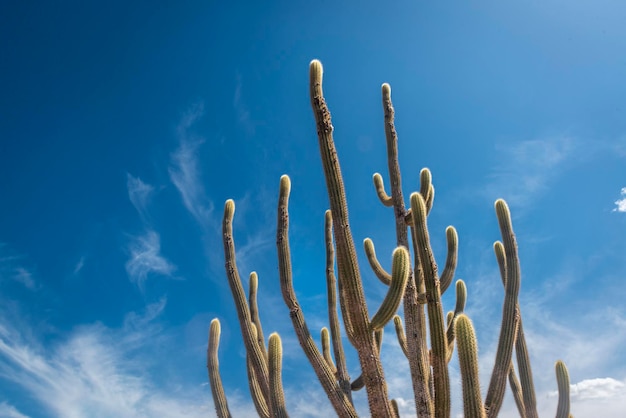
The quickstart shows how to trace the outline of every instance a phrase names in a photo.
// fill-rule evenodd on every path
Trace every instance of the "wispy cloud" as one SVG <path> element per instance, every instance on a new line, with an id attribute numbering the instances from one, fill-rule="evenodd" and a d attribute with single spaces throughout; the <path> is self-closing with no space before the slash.
<path id="1" fill-rule="evenodd" d="M 72 273 L 74 276 L 78 275 L 83 268 L 85 264 L 86 257 L 85 256 L 81 256 L 81 257 L 75 266 Z"/>
<path id="2" fill-rule="evenodd" d="M 97 324 L 81 327 L 56 346 L 43 348 L 41 341 L 26 341 L 17 329 L 22 329 L 24 324 L 17 328 L 0 317 L 0 377 L 11 382 L 47 411 L 50 415 L 70 418 L 119 416 L 131 418 L 135 417 L 158 416 L 171 418 L 208 416 L 210 404 L 203 399 L 205 389 L 200 386 L 181 389 L 158 387 L 151 378 L 153 371 L 150 362 L 146 360 L 146 351 L 162 331 L 153 321 L 165 307 L 163 301 L 149 307 L 144 315 L 135 314 L 131 320 L 125 321 L 124 328 L 115 330 Z M 0 414 L 8 410 L 8 417 L 25 417 L 10 405 L 0 403 Z"/>
<path id="3" fill-rule="evenodd" d="M 189 132 L 190 127 L 203 115 L 203 105 L 196 105 L 184 115 L 177 129 L 177 134 L 179 141 L 179 147 L 171 156 L 171 163 L 169 169 L 170 178 L 172 182 L 178 190 L 182 198 L 184 206 L 201 226 L 205 227 L 209 221 L 213 209 L 213 205 L 206 195 L 200 176 L 200 172 L 197 153 L 200 146 L 203 142 L 203 139 L 195 137 Z"/>
<path id="4" fill-rule="evenodd" d="M 128 249 L 130 256 L 125 265 L 127 273 L 133 282 L 143 289 L 143 285 L 149 274 L 153 273 L 167 276 L 171 276 L 177 267 L 161 255 L 160 242 L 160 235 L 153 230 L 148 230 L 144 235 L 133 238 L 130 243 Z"/>
<path id="5" fill-rule="evenodd" d="M 614 202 L 616 206 L 613 210 L 615 212 L 622 212 L 622 213 L 626 212 L 626 187 L 625 187 L 621 189 L 620 194 L 621 198 Z"/>
<path id="6" fill-rule="evenodd" d="M 241 126 L 246 132 L 249 135 L 253 135 L 255 132 L 255 125 L 251 117 L 250 112 L 247 106 L 242 97 L 242 92 L 243 84 L 241 75 L 237 73 L 237 81 L 233 99 L 233 106 L 236 112 L 238 120 Z"/>
<path id="7" fill-rule="evenodd" d="M 559 175 L 564 164 L 574 153 L 577 144 L 573 139 L 566 137 L 556 137 L 538 140 L 530 140 L 519 142 L 509 145 L 501 145 L 497 146 L 499 153 L 498 158 L 500 162 L 494 168 L 490 181 L 484 191 L 491 200 L 500 197 L 504 198 L 511 204 L 518 206 L 524 206 L 547 190 L 552 180 Z"/>
<path id="8" fill-rule="evenodd" d="M 38 285 L 33 276 L 32 271 L 24 266 L 25 256 L 15 253 L 8 244 L 0 242 L 0 279 L 8 279 L 19 283 L 30 290 L 37 290 Z"/>
<path id="9" fill-rule="evenodd" d="M 33 290 L 36 288 L 36 284 L 32 276 L 31 272 L 22 267 L 17 267 L 14 271 L 12 278 L 16 281 L 24 285 L 27 289 Z"/>
<path id="10" fill-rule="evenodd" d="M 20 412 L 13 406 L 5 402 L 1 402 L 3 403 L 0 403 L 0 417 L 9 418 L 29 418 L 28 416 L 23 414 Z"/>
<path id="11" fill-rule="evenodd" d="M 143 182 L 140 178 L 132 176 L 131 174 L 127 173 L 127 187 L 129 199 L 141 217 L 145 219 L 147 214 L 146 209 L 151 196 L 155 188 L 149 184 Z"/>

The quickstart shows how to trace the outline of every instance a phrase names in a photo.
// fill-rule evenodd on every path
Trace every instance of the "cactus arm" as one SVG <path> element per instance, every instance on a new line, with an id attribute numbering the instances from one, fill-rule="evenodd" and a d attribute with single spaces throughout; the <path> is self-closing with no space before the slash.
<path id="1" fill-rule="evenodd" d="M 225 257 L 225 268 L 236 308 L 244 342 L 247 351 L 250 355 L 250 359 L 254 368 L 255 374 L 258 378 L 260 387 L 265 399 L 269 397 L 269 378 L 266 358 L 259 345 L 252 335 L 252 327 L 251 316 L 237 267 L 235 255 L 235 247 L 232 229 L 232 225 L 235 209 L 234 201 L 228 199 L 225 204 L 223 220 L 223 238 Z"/>
<path id="2" fill-rule="evenodd" d="M 410 200 L 415 226 L 414 245 L 418 250 L 418 260 L 423 272 L 426 290 L 428 315 L 431 344 L 431 363 L 433 368 L 435 391 L 435 417 L 450 417 L 450 385 L 447 364 L 447 343 L 444 322 L 444 317 L 439 288 L 439 281 L 437 277 L 437 268 L 431 248 L 427 226 L 425 201 L 420 193 L 412 193 Z M 425 168 L 422 173 L 429 172 Z M 422 179 L 426 178 L 423 173 Z"/>
<path id="3" fill-rule="evenodd" d="M 395 399 L 391 399 L 390 402 L 391 406 L 395 413 L 398 418 L 400 417 L 399 409 L 397 401 Z"/>
<path id="4" fill-rule="evenodd" d="M 348 372 L 337 310 L 336 291 L 337 285 L 334 270 L 334 264 L 335 260 L 332 233 L 332 216 L 330 210 L 325 211 L 325 236 L 326 258 L 326 270 L 328 311 L 331 337 L 336 365 L 336 377 L 340 387 L 352 404 L 352 396 L 350 384 L 350 377 Z"/>
<path id="5" fill-rule="evenodd" d="M 345 308 L 343 315 L 349 340 L 357 349 L 365 383 L 370 411 L 373 416 L 394 416 L 388 401 L 387 389 L 381 362 L 377 356 L 372 334 L 369 327 L 369 318 L 356 255 L 356 250 L 349 225 L 348 211 L 344 185 L 332 133 L 333 129 L 330 114 L 323 95 L 322 84 L 322 64 L 314 59 L 310 65 L 310 98 L 316 124 L 322 163 L 324 170 L 331 211 L 333 216 L 333 232 L 335 240 L 339 283 L 339 297 L 346 301 L 341 305 Z"/>
<path id="6" fill-rule="evenodd" d="M 356 412 L 350 400 L 337 385 L 335 376 L 317 347 L 310 333 L 297 299 L 293 286 L 291 262 L 288 233 L 289 226 L 288 203 L 290 191 L 290 181 L 288 176 L 283 175 L 280 180 L 277 228 L 277 242 L 279 273 L 282 296 L 289 310 L 295 332 L 301 346 L 313 368 L 320 382 L 339 417 L 357 417 Z"/>
<path id="7" fill-rule="evenodd" d="M 454 324 L 458 351 L 459 364 L 462 382 L 464 417 L 469 418 L 485 418 L 485 410 L 483 406 L 480 390 L 479 375 L 478 368 L 477 341 L 471 321 L 466 315 L 462 314 L 455 319 Z"/>
<path id="8" fill-rule="evenodd" d="M 449 226 L 446 228 L 447 254 L 444 269 L 440 277 L 440 293 L 443 295 L 451 283 L 454 275 L 457 264 L 458 250 L 458 238 L 456 230 L 453 226 Z"/>
<path id="9" fill-rule="evenodd" d="M 516 239 L 513 231 L 509 208 L 504 200 L 499 199 L 494 203 L 502 237 L 506 263 L 506 272 L 505 297 L 502 312 L 502 320 L 499 341 L 494 365 L 485 402 L 485 408 L 489 418 L 496 417 L 501 407 L 506 387 L 506 379 L 508 375 L 510 363 L 512 359 L 512 352 L 518 327 L 519 311 L 517 304 L 520 285 L 520 270 Z"/>
<path id="10" fill-rule="evenodd" d="M 377 259 L 374 244 L 370 238 L 366 238 L 363 243 L 366 256 L 371 267 L 373 271 L 379 280 L 383 283 L 387 285 L 391 284 L 391 274 L 384 270 Z"/>
<path id="11" fill-rule="evenodd" d="M 211 321 L 208 341 L 207 358 L 207 364 L 209 379 L 217 416 L 219 418 L 230 418 L 231 414 L 229 410 L 227 400 L 224 391 L 219 369 L 218 350 L 221 330 L 219 320 L 216 318 Z"/>
<path id="12" fill-rule="evenodd" d="M 269 343 L 268 356 L 270 383 L 270 399 L 272 415 L 272 418 L 289 418 L 286 409 L 284 397 L 284 392 L 282 384 L 282 346 L 280 336 L 276 333 L 272 333 L 269 338 Z"/>
<path id="13" fill-rule="evenodd" d="M 323 327 L 320 334 L 322 349 L 323 356 L 329 366 L 334 374 L 337 374 L 337 370 L 332 357 L 331 352 L 331 348 L 330 337 L 328 329 L 325 327 Z"/>
<path id="14" fill-rule="evenodd" d="M 423 332 L 425 328 L 425 314 L 423 304 L 419 302 L 420 287 L 416 272 L 411 272 L 406 285 L 403 304 L 405 321 L 406 333 L 415 337 L 406 339 L 405 346 L 410 369 L 417 415 L 428 417 L 433 416 L 433 406 L 428 387 L 428 376 L 430 368 L 427 362 L 426 336 Z M 385 82 L 381 87 L 382 101 L 387 152 L 387 160 L 396 227 L 396 245 L 409 248 L 409 241 L 407 227 L 412 223 L 412 218 L 405 206 L 403 194 L 398 154 L 398 136 L 395 127 L 395 112 L 391 98 L 391 86 Z"/>
<path id="15" fill-rule="evenodd" d="M 401 317 L 399 315 L 395 315 L 393 319 L 398 342 L 405 356 L 409 355 L 408 351 L 406 338 L 403 326 Z"/>
<path id="16" fill-rule="evenodd" d="M 257 331 L 257 340 L 259 343 L 264 354 L 267 356 L 267 351 L 265 345 L 264 336 L 260 319 L 257 300 L 258 282 L 258 276 L 256 272 L 252 272 L 249 277 L 249 294 L 248 298 L 250 310 L 251 319 L 255 326 Z"/>
<path id="17" fill-rule="evenodd" d="M 392 197 L 386 194 L 382 177 L 378 172 L 373 175 L 373 181 L 377 195 L 379 199 L 383 205 L 388 207 L 393 205 L 393 201 Z"/>
<path id="18" fill-rule="evenodd" d="M 555 365 L 558 388 L 558 393 L 559 393 L 557 410 L 556 414 L 556 418 L 566 418 L 570 416 L 570 396 L 569 398 L 570 384 L 568 371 L 563 361 L 558 360 Z"/>
<path id="19" fill-rule="evenodd" d="M 466 302 L 467 296 L 467 290 L 465 284 L 462 280 L 457 280 L 456 285 L 456 296 L 455 309 L 453 312 L 449 312 L 448 315 L 452 314 L 450 319 L 447 318 L 446 322 L 447 324 L 447 332 L 446 330 L 448 344 L 452 343 L 454 339 L 454 321 L 464 310 Z"/>
<path id="20" fill-rule="evenodd" d="M 525 411 L 523 415 L 526 418 L 538 418 L 535 390 L 533 381 L 532 370 L 530 364 L 530 359 L 523 329 L 523 322 L 518 302 L 515 306 L 519 314 L 517 335 L 515 341 L 515 351 L 519 371 L 521 390 L 523 397 L 523 403 Z M 496 241 L 493 247 L 499 267 L 503 284 L 506 289 L 506 276 L 507 272 L 505 251 L 504 246 L 501 241 Z"/>
<path id="21" fill-rule="evenodd" d="M 407 281 L 409 276 L 410 266 L 409 254 L 405 247 L 399 247 L 393 252 L 392 273 L 392 279 L 387 293 L 379 309 L 373 317 L 370 324 L 372 330 L 378 330 L 383 328 L 392 318 L 397 310 L 402 299 Z"/>

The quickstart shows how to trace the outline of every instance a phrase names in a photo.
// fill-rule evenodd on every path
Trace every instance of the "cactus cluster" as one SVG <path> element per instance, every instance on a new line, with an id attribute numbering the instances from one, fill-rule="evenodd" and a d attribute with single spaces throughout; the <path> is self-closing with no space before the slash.
<path id="1" fill-rule="evenodd" d="M 398 158 L 397 138 L 390 85 L 382 84 L 382 97 L 391 195 L 387 194 L 382 176 L 376 172 L 373 177 L 375 190 L 382 204 L 394 209 L 397 248 L 393 251 L 391 272 L 385 271 L 377 259 L 374 244 L 369 238 L 364 241 L 365 254 L 374 273 L 389 289 L 372 316 L 368 310 L 355 245 L 349 225 L 348 211 L 340 165 L 333 139 L 333 127 L 322 89 L 322 64 L 315 59 L 310 65 L 310 97 L 315 119 L 330 208 L 325 214 L 326 269 L 329 327 L 321 329 L 321 351 L 312 337 L 293 287 L 288 229 L 290 182 L 288 175 L 280 178 L 277 221 L 277 248 L 281 290 L 299 342 L 332 406 L 339 417 L 357 417 L 351 392 L 365 388 L 371 417 L 399 417 L 398 404 L 389 397 L 380 354 L 384 326 L 393 320 L 399 344 L 408 362 L 417 417 L 449 418 L 451 413 L 451 397 L 449 363 L 456 345 L 461 372 L 464 416 L 469 417 L 496 417 L 501 407 L 508 380 L 520 415 L 526 418 L 538 417 L 532 375 L 518 300 L 521 279 L 517 245 L 507 204 L 501 199 L 496 201 L 495 209 L 503 239 L 493 244 L 505 291 L 500 332 L 495 362 L 484 401 L 479 380 L 477 342 L 471 320 L 464 313 L 467 291 L 464 281 L 456 280 L 456 306 L 445 316 L 441 297 L 453 282 L 457 260 L 458 236 L 453 226 L 446 229 L 447 253 L 444 267 L 440 274 L 431 246 L 427 222 L 433 204 L 435 191 L 429 169 L 422 169 L 420 176 L 420 190 L 410 195 L 409 208 L 405 208 Z M 280 335 L 272 333 L 266 346 L 256 301 L 258 281 L 255 273 L 251 274 L 247 299 L 237 268 L 232 227 L 235 203 L 228 199 L 224 207 L 223 234 L 226 272 L 235 303 L 246 350 L 248 381 L 253 402 L 260 417 L 287 417 L 281 374 L 282 349 Z M 231 417 L 221 381 L 218 364 L 219 323 L 216 318 L 211 324 L 207 357 L 210 384 L 218 417 Z M 559 395 L 557 417 L 569 417 L 569 378 L 564 364 L 559 361 L 556 366 Z M 352 380 L 349 375 L 341 337 L 340 314 L 347 339 L 358 353 L 361 375 Z M 404 318 L 396 314 L 402 302 Z"/>

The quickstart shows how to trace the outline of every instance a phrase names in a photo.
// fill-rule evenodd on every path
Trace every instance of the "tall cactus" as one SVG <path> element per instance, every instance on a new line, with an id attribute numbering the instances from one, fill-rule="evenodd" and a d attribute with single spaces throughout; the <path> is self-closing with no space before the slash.
<path id="1" fill-rule="evenodd" d="M 390 187 L 391 194 L 387 194 L 382 174 L 374 173 L 373 180 L 376 193 L 383 206 L 393 208 L 396 233 L 396 248 L 393 252 L 391 272 L 385 270 L 377 257 L 373 241 L 369 238 L 364 241 L 365 254 L 374 273 L 388 289 L 385 297 L 370 318 L 349 219 L 344 185 L 334 140 L 331 116 L 322 91 L 322 64 L 315 59 L 310 65 L 309 90 L 317 131 L 322 165 L 326 181 L 330 209 L 325 214 L 326 275 L 329 327 L 321 330 L 321 350 L 312 338 L 293 286 L 289 238 L 289 217 L 288 206 L 292 183 L 286 174 L 280 178 L 276 237 L 281 291 L 298 340 L 337 416 L 350 418 L 357 417 L 351 392 L 365 387 L 371 417 L 399 418 L 398 402 L 390 400 L 380 355 L 384 327 L 393 319 L 398 341 L 409 367 L 417 417 L 450 418 L 452 398 L 448 368 L 455 344 L 461 370 L 464 414 L 468 417 L 496 417 L 501 407 L 508 378 L 520 415 L 525 418 L 537 417 L 534 388 L 518 300 L 521 278 L 517 245 L 507 204 L 501 198 L 494 203 L 503 241 L 494 243 L 494 248 L 505 290 L 499 339 L 495 362 L 484 402 L 480 392 L 477 342 L 471 321 L 464 313 L 467 295 L 465 281 L 456 280 L 456 307 L 445 316 L 441 297 L 454 280 L 459 239 L 453 226 L 446 228 L 447 254 L 441 275 L 429 240 L 428 217 L 433 207 L 435 192 L 430 171 L 424 168 L 420 174 L 420 189 L 410 195 L 409 208 L 405 207 L 398 157 L 398 136 L 395 127 L 390 85 L 382 84 L 382 98 Z M 256 298 L 258 282 L 256 273 L 251 274 L 247 301 L 237 268 L 232 227 L 235 205 L 230 199 L 224 207 L 223 232 L 226 272 L 235 303 L 245 346 L 249 385 L 255 407 L 260 417 L 287 417 L 287 406 L 282 385 L 282 348 L 279 335 L 273 332 L 266 347 Z M 219 373 L 217 350 L 219 339 L 219 323 L 215 319 L 211 325 L 208 355 L 209 374 L 218 416 L 230 416 Z M 564 363 L 558 362 L 556 367 L 559 386 L 558 416 L 569 416 L 568 375 Z M 361 375 L 351 382 L 341 335 L 339 310 L 347 338 L 358 354 Z M 403 302 L 403 318 L 395 313 Z M 515 374 L 514 349 L 520 378 Z"/>

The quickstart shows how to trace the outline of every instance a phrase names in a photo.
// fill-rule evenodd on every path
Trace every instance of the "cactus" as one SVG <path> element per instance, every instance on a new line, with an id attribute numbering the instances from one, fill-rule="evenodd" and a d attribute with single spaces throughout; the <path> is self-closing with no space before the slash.
<path id="1" fill-rule="evenodd" d="M 394 123 L 394 110 L 391 100 L 391 86 L 382 84 L 382 98 L 390 188 L 390 194 L 386 192 L 383 176 L 377 172 L 373 176 L 375 192 L 383 206 L 393 208 L 396 231 L 396 248 L 393 252 L 391 272 L 386 271 L 377 258 L 373 241 L 368 238 L 363 243 L 367 259 L 373 272 L 388 289 L 383 301 L 370 319 L 354 241 L 350 227 L 344 186 L 334 139 L 330 112 L 323 95 L 321 62 L 315 60 L 310 63 L 310 95 L 317 131 L 330 208 L 325 214 L 326 277 L 329 326 L 321 329 L 321 350 L 312 338 L 293 286 L 289 238 L 289 217 L 288 206 L 292 183 L 286 174 L 280 178 L 276 236 L 281 292 L 299 342 L 337 416 L 344 418 L 357 417 L 351 392 L 365 388 L 371 417 L 399 417 L 398 403 L 389 397 L 380 356 L 384 328 L 392 319 L 400 347 L 409 366 L 417 417 L 450 418 L 452 398 L 448 368 L 455 344 L 462 377 L 463 406 L 465 417 L 496 417 L 501 407 L 508 379 L 520 415 L 525 418 L 537 417 L 533 380 L 518 301 L 521 278 L 517 245 L 507 204 L 501 198 L 494 203 L 502 239 L 493 245 L 505 291 L 496 359 L 484 402 L 478 378 L 478 346 L 471 321 L 464 313 L 467 296 L 465 281 L 456 280 L 456 307 L 445 316 L 441 298 L 454 279 L 457 262 L 458 236 L 453 226 L 446 228 L 447 254 L 441 275 L 431 247 L 428 226 L 428 217 L 433 207 L 435 192 L 430 171 L 424 168 L 420 174 L 420 189 L 410 195 L 409 208 L 405 207 L 398 158 L 398 138 Z M 258 277 L 255 272 L 250 275 L 249 295 L 246 299 L 237 267 L 232 226 L 235 204 L 229 199 L 224 207 L 223 234 L 226 273 L 235 304 L 245 347 L 249 387 L 256 410 L 261 417 L 288 417 L 281 376 L 282 350 L 280 335 L 272 333 L 266 346 L 257 304 Z M 220 377 L 217 356 L 219 340 L 219 322 L 215 319 L 211 324 L 207 364 L 218 417 L 230 416 Z M 559 395 L 558 416 L 569 416 L 569 378 L 564 363 L 558 362 L 556 366 Z M 351 382 L 341 335 L 339 311 L 347 338 L 357 352 L 361 374 Z M 401 302 L 403 306 L 404 317 L 396 315 Z"/>

